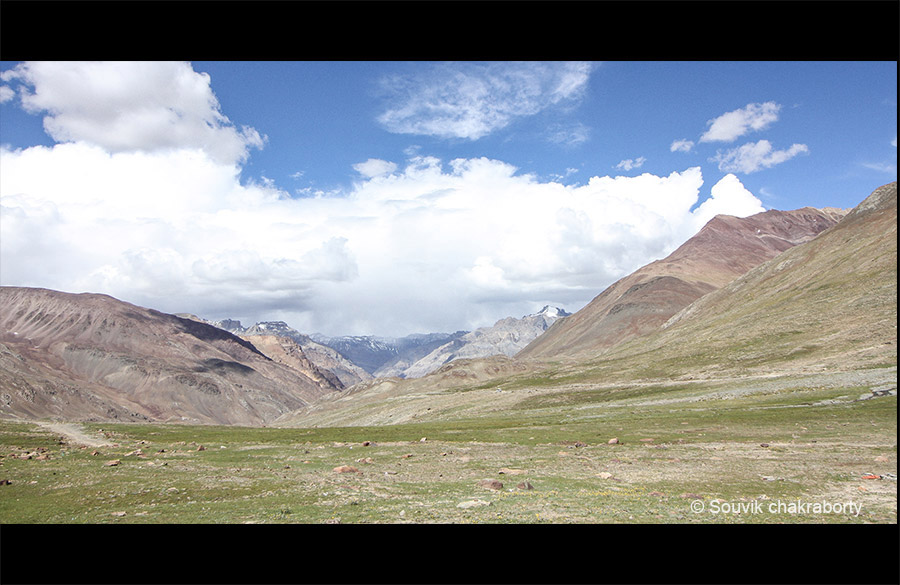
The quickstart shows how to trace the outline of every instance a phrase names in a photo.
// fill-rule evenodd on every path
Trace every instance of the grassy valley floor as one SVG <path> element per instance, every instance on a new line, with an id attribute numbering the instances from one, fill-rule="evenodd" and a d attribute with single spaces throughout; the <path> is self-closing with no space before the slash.
<path id="1" fill-rule="evenodd" d="M 830 377 L 773 377 L 764 381 L 706 381 L 654 384 L 640 389 L 540 388 L 525 385 L 505 391 L 523 393 L 507 407 L 480 418 L 441 418 L 397 425 L 318 428 L 264 428 L 146 424 L 58 424 L 0 421 L 0 523 L 651 523 L 897 523 L 897 415 L 895 366 Z"/>

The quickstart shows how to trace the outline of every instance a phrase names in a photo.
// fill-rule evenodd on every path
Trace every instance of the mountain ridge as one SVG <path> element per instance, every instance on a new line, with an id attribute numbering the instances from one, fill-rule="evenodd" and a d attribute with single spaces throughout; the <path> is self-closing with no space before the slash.
<path id="1" fill-rule="evenodd" d="M 185 421 L 218 424 L 264 424 L 338 389 L 312 370 L 305 372 L 276 363 L 250 343 L 211 325 L 127 303 L 106 295 L 91 293 L 76 294 L 37 288 L 1 286 L 0 293 L 0 412 L 6 416 L 87 420 Z"/>
<path id="2" fill-rule="evenodd" d="M 658 328 L 677 312 L 695 300 L 719 288 L 750 269 L 792 247 L 810 240 L 823 231 L 835 225 L 846 212 L 832 208 L 824 210 L 807 207 L 791 211 L 770 210 L 744 218 L 725 215 L 715 216 L 694 236 L 685 242 L 665 258 L 649 263 L 611 285 L 575 314 L 556 324 L 522 350 L 517 356 L 526 359 L 552 359 L 558 356 L 569 357 L 600 354 L 625 341 Z"/>

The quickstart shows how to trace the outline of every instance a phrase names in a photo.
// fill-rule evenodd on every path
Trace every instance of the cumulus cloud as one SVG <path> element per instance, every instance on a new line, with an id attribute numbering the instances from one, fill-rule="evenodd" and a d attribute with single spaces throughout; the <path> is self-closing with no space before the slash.
<path id="1" fill-rule="evenodd" d="M 759 131 L 768 127 L 778 119 L 778 114 L 782 106 L 770 101 L 763 103 L 751 103 L 744 107 L 724 114 L 708 122 L 709 129 L 700 137 L 700 142 L 712 142 L 716 141 L 731 142 L 751 131 Z"/>
<path id="2" fill-rule="evenodd" d="M 614 168 L 621 169 L 626 171 L 630 171 L 634 169 L 640 168 L 647 159 L 644 157 L 640 157 L 636 159 L 626 159 L 619 162 Z"/>
<path id="3" fill-rule="evenodd" d="M 0 197 L 3 239 L 0 251 L 0 279 L 3 283 L 100 292 L 170 312 L 188 311 L 213 318 L 283 319 L 302 330 L 341 334 L 400 334 L 476 327 L 553 302 L 574 311 L 617 279 L 652 260 L 663 257 L 698 230 L 714 213 L 749 214 L 764 210 L 732 175 L 714 186 L 709 199 L 698 206 L 703 179 L 699 167 L 664 176 L 594 177 L 581 187 L 542 181 L 504 162 L 485 158 L 444 160 L 426 156 L 413 156 L 393 173 L 364 179 L 339 197 L 293 199 L 269 185 L 240 185 L 236 170 L 197 150 L 110 154 L 97 147 L 79 143 L 1 152 Z"/>
<path id="4" fill-rule="evenodd" d="M 378 159 L 369 158 L 367 161 L 353 165 L 353 169 L 365 177 L 370 178 L 392 173 L 397 169 L 396 163 L 395 163 Z"/>
<path id="5" fill-rule="evenodd" d="M 219 162 L 234 164 L 246 159 L 251 148 L 262 148 L 265 140 L 255 129 L 248 127 L 237 128 L 220 110 L 219 102 L 211 89 L 209 75 L 195 72 L 189 63 L 173 62 L 26 62 L 2 73 L 3 82 L 17 83 L 22 106 L 27 112 L 44 115 L 44 130 L 57 142 L 81 142 L 98 146 L 111 153 L 190 148 L 203 150 Z"/>
<path id="6" fill-rule="evenodd" d="M 590 63 L 531 62 L 527 63 L 458 63 L 439 65 L 427 73 L 413 77 L 395 76 L 382 78 L 381 85 L 388 102 L 386 108 L 377 119 L 389 132 L 476 140 L 508 125 L 517 118 L 534 115 L 548 108 L 576 103 L 585 92 L 591 69 Z"/>
<path id="7" fill-rule="evenodd" d="M 712 162 L 717 162 L 719 170 L 727 172 L 734 172 L 751 173 L 780 164 L 800 154 L 808 153 L 810 149 L 804 144 L 793 144 L 790 148 L 783 150 L 776 150 L 768 140 L 761 140 L 755 143 L 747 143 L 740 147 L 723 152 L 718 150 L 716 155 L 708 160 Z"/>
<path id="8" fill-rule="evenodd" d="M 214 143 L 185 138 L 169 142 L 137 132 L 138 122 L 93 110 L 84 97 L 60 95 L 60 82 L 39 79 L 39 66 L 5 76 L 33 92 L 24 101 L 43 99 L 35 108 L 68 132 L 60 144 L 12 150 L 0 146 L 0 283 L 106 293 L 128 301 L 170 312 L 189 312 L 211 318 L 282 319 L 304 332 L 398 335 L 414 332 L 447 331 L 488 325 L 505 316 L 528 314 L 546 303 L 577 310 L 615 280 L 675 249 L 715 214 L 750 215 L 764 209 L 732 174 L 715 184 L 706 197 L 699 167 L 663 176 L 594 176 L 578 186 L 540 179 L 503 161 L 485 158 L 440 159 L 413 148 L 401 164 L 372 158 L 353 166 L 361 176 L 350 188 L 318 197 L 292 198 L 271 181 L 242 183 L 240 163 L 248 145 L 239 140 L 223 153 Z M 212 121 L 207 130 L 228 144 L 238 130 L 218 112 L 207 79 L 175 66 L 165 79 L 181 71 L 197 102 L 182 97 L 169 101 L 131 95 L 152 110 L 160 103 L 195 103 L 180 110 L 188 128 L 198 116 Z M 106 140 L 104 128 L 81 128 L 73 120 L 115 125 L 128 135 L 127 146 Z M 119 93 L 133 94 L 114 73 L 104 104 L 115 105 Z M 552 83 L 558 94 L 572 96 L 578 81 Z M 94 95 L 102 93 L 88 74 L 85 87 Z"/>
<path id="9" fill-rule="evenodd" d="M 691 151 L 694 145 L 694 142 L 690 140 L 682 139 L 673 141 L 670 147 L 670 152 L 687 152 Z"/>

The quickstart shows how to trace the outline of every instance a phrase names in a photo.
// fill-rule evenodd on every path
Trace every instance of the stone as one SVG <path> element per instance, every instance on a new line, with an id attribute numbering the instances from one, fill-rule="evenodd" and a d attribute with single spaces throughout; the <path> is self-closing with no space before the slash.
<path id="1" fill-rule="evenodd" d="M 108 461 L 103 465 L 108 466 L 116 466 L 120 464 L 120 460 L 110 460 L 112 461 Z"/>
<path id="2" fill-rule="evenodd" d="M 618 438 L 611 438 L 607 443 L 607 444 L 612 445 L 619 444 L 619 442 Z"/>
<path id="3" fill-rule="evenodd" d="M 337 473 L 357 473 L 360 471 L 356 468 L 351 466 L 345 465 L 334 467 L 333 471 Z"/>
<path id="4" fill-rule="evenodd" d="M 501 468 L 498 473 L 500 474 L 517 475 L 521 475 L 526 473 L 526 471 L 521 469 L 507 468 Z"/>
<path id="5" fill-rule="evenodd" d="M 457 508 L 466 509 L 482 506 L 489 506 L 493 504 L 487 501 L 481 500 L 476 499 L 462 502 L 456 505 Z"/>
<path id="6" fill-rule="evenodd" d="M 608 479 L 612 478 L 613 474 L 609 472 L 601 472 L 596 475 L 602 479 Z"/>
<path id="7" fill-rule="evenodd" d="M 523 481 L 516 485 L 517 489 L 524 490 L 532 490 L 534 489 L 533 485 L 529 482 L 527 481 Z"/>
<path id="8" fill-rule="evenodd" d="M 206 450 L 204 446 L 203 445 L 199 445 L 197 449 L 197 451 L 204 451 Z"/>
<path id="9" fill-rule="evenodd" d="M 761 442 L 760 447 L 764 448 L 768 448 L 770 445 L 767 443 L 762 443 Z"/>
<path id="10" fill-rule="evenodd" d="M 477 484 L 481 487 L 497 491 L 503 489 L 503 485 L 500 481 L 493 479 L 486 479 L 481 481 Z"/>

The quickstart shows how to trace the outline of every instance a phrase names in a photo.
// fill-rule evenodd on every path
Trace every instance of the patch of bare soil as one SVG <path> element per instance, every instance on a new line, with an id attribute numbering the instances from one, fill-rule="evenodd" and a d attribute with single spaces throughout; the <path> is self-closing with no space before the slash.
<path id="1" fill-rule="evenodd" d="M 41 426 L 55 433 L 65 436 L 70 442 L 91 447 L 111 446 L 114 443 L 104 438 L 87 434 L 81 425 L 72 423 L 50 422 L 36 422 Z"/>

